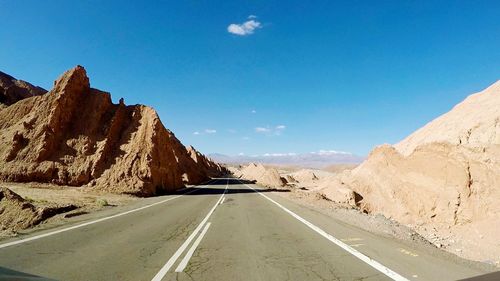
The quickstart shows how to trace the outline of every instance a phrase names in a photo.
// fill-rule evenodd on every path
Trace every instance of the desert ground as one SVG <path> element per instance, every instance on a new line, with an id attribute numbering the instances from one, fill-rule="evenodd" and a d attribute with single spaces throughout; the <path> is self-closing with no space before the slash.
<path id="1" fill-rule="evenodd" d="M 64 224 L 60 221 L 47 221 L 37 228 L 24 232 L 18 237 L 4 238 L 0 244 L 1 273 L 8 276 L 38 276 L 66 280 L 82 280 L 106 278 L 125 280 L 134 280 L 147 276 L 153 280 L 189 280 L 196 279 L 253 280 L 261 278 L 285 279 L 291 276 L 296 280 L 353 279 L 382 280 L 454 280 L 487 274 L 495 270 L 495 266 L 466 260 L 445 252 L 428 243 L 412 230 L 382 217 L 369 216 L 354 209 L 331 205 L 329 201 L 310 200 L 285 187 L 269 189 L 240 179 L 219 177 L 201 186 L 193 186 L 178 194 L 136 199 L 109 197 L 114 202 L 128 203 L 65 219 Z M 87 265 L 82 267 L 72 259 L 78 259 Z"/>

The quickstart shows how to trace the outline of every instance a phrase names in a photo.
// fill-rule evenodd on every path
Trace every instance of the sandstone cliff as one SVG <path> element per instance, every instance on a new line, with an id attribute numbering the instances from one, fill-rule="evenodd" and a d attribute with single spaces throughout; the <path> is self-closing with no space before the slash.
<path id="1" fill-rule="evenodd" d="M 87 185 L 93 188 L 113 192 L 147 196 L 177 189 L 187 184 L 196 184 L 222 172 L 224 168 L 196 153 L 194 158 L 192 150 L 188 151 L 170 130 L 165 128 L 153 108 L 141 105 L 126 106 L 121 99 L 119 104 L 113 104 L 109 93 L 91 88 L 85 69 L 80 65 L 65 73 L 55 81 L 53 89 L 48 93 L 25 98 L 0 109 L 0 180 L 22 182 L 34 181 L 76 186 Z"/>

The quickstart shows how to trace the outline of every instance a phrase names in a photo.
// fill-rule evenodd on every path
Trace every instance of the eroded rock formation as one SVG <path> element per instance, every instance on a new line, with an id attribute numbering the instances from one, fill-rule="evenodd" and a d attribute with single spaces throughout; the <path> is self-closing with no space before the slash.
<path id="1" fill-rule="evenodd" d="M 196 184 L 223 172 L 223 168 L 209 160 L 193 149 L 187 150 L 171 131 L 165 128 L 154 109 L 143 105 L 126 106 L 121 99 L 119 104 L 113 104 L 109 93 L 91 88 L 85 69 L 80 65 L 65 73 L 55 81 L 53 89 L 48 93 L 25 98 L 0 109 L 0 180 L 20 182 L 45 182 L 76 186 L 87 185 L 93 188 L 114 192 L 146 196 L 174 190 L 188 184 Z"/>

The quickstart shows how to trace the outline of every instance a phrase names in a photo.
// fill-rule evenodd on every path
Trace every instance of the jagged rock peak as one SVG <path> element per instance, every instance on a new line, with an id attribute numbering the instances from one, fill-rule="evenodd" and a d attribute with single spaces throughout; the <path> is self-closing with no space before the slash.
<path id="1" fill-rule="evenodd" d="M 91 88 L 85 69 L 81 66 L 76 66 L 66 72 L 56 80 L 50 93 L 40 97 L 26 98 L 21 102 L 0 107 L 0 180 L 20 182 L 46 182 L 64 185 L 81 186 L 114 192 L 146 196 L 172 191 L 187 184 L 198 184 L 224 172 L 224 168 L 208 159 L 192 148 L 188 149 L 167 129 L 163 125 L 154 109 L 143 105 L 125 105 L 122 99 L 119 104 L 113 104 L 109 93 L 104 92 Z"/>
<path id="2" fill-rule="evenodd" d="M 82 93 L 90 89 L 90 84 L 89 79 L 87 76 L 86 70 L 82 66 L 78 65 L 77 66 L 67 71 L 57 79 L 54 83 L 54 89 L 50 92 L 60 92 L 61 94 L 68 93 Z"/>

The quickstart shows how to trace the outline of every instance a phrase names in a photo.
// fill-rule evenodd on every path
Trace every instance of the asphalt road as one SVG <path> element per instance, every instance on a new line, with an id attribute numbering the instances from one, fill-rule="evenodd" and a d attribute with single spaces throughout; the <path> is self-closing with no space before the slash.
<path id="1" fill-rule="evenodd" d="M 12 276 L 25 276 L 23 280 L 44 280 L 35 276 L 58 280 L 455 280 L 485 274 L 484 270 L 441 254 L 396 240 L 375 235 L 335 220 L 317 211 L 304 207 L 252 184 L 245 184 L 235 179 L 216 179 L 206 186 L 189 188 L 184 195 L 171 195 L 141 200 L 137 203 L 78 218 L 65 225 L 38 231 L 13 239 L 0 241 L 0 280 L 17 280 Z"/>

